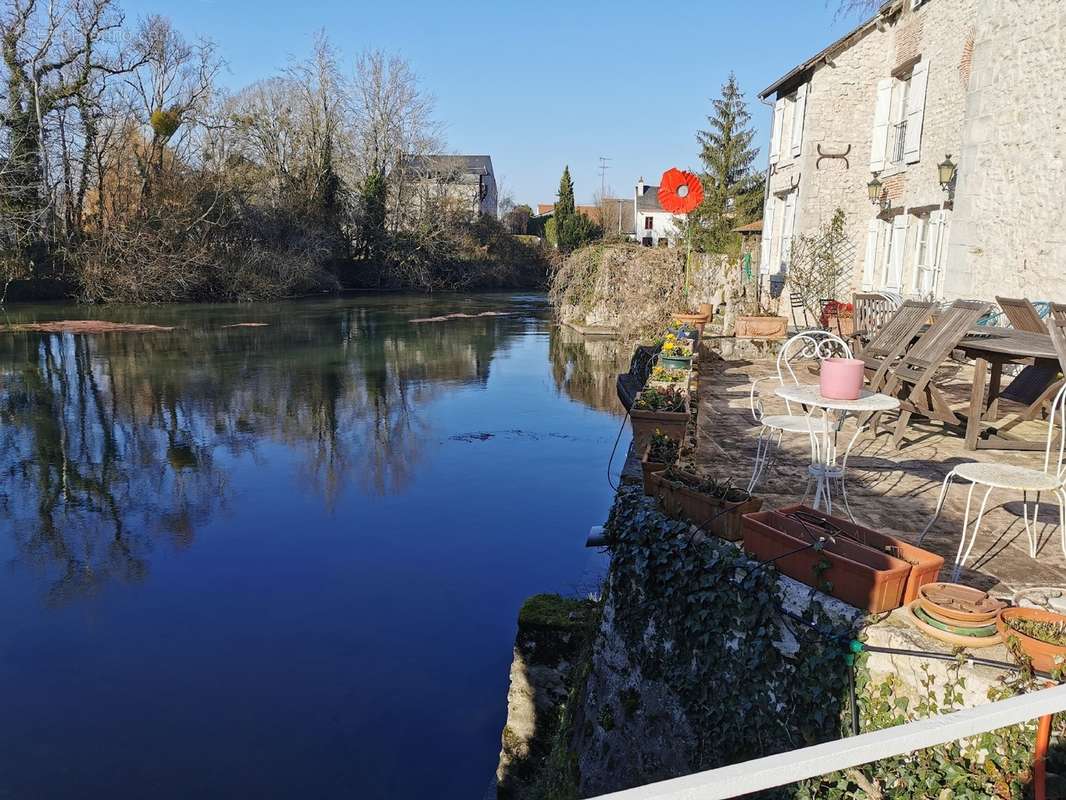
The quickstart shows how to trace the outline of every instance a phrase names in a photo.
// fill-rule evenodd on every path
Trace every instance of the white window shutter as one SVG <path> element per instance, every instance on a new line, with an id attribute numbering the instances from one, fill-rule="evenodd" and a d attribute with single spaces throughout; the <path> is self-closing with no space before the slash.
<path id="1" fill-rule="evenodd" d="M 805 110 L 807 98 L 808 84 L 802 84 L 797 91 L 793 111 L 793 117 L 791 135 L 791 154 L 794 159 L 801 155 L 802 150 Z"/>
<path id="2" fill-rule="evenodd" d="M 927 90 L 929 62 L 923 59 L 915 65 L 912 74 L 906 112 L 906 130 L 904 144 L 904 159 L 907 164 L 919 162 Z"/>
<path id="3" fill-rule="evenodd" d="M 874 218 L 868 222 L 868 232 L 863 267 L 862 287 L 864 291 L 873 289 L 878 240 L 881 226 L 881 220 Z"/>
<path id="4" fill-rule="evenodd" d="M 786 101 L 783 98 L 776 101 L 774 108 L 771 136 L 770 159 L 770 164 L 777 164 L 779 160 L 780 156 L 781 145 L 783 137 L 783 129 L 784 109 Z"/>
<path id="5" fill-rule="evenodd" d="M 760 262 L 760 272 L 763 274 L 770 274 L 771 252 L 772 238 L 774 219 L 774 210 L 776 198 L 773 194 L 768 194 L 765 204 L 763 219 L 763 227 L 761 239 Z"/>
<path id="6" fill-rule="evenodd" d="M 906 237 L 910 214 L 901 214 L 893 219 L 891 230 L 892 241 L 888 271 L 885 282 L 885 288 L 893 291 L 900 292 L 902 285 L 902 270 L 906 245 Z"/>
<path id="7" fill-rule="evenodd" d="M 870 171 L 879 171 L 885 169 L 892 99 L 893 78 L 886 78 L 878 82 L 872 135 Z"/>
<path id="8" fill-rule="evenodd" d="M 785 201 L 781 243 L 779 258 L 779 272 L 787 272 L 790 260 L 792 239 L 794 230 L 796 207 L 797 191 L 791 191 Z"/>

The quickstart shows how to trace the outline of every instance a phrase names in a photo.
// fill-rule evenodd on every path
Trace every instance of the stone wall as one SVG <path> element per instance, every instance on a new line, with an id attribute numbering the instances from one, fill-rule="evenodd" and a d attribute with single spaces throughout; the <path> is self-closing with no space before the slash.
<path id="1" fill-rule="evenodd" d="M 784 126 L 785 145 L 770 180 L 770 191 L 782 200 L 792 189 L 798 190 L 794 237 L 814 234 L 840 207 L 847 215 L 848 237 L 855 247 L 852 290 L 861 288 L 870 221 L 879 218 L 887 222 L 900 214 L 922 213 L 950 207 L 950 199 L 939 184 L 937 166 L 948 153 L 959 158 L 966 101 L 964 80 L 968 74 L 969 49 L 967 43 L 977 16 L 978 0 L 930 0 L 912 11 L 908 2 L 878 25 L 871 25 L 812 68 L 807 97 L 801 155 L 793 158 L 787 145 L 792 121 Z M 871 179 L 871 148 L 878 81 L 909 68 L 918 57 L 930 64 L 919 162 L 887 167 L 880 175 L 889 206 L 883 210 L 869 200 L 867 184 Z M 913 259 L 916 225 L 910 225 L 902 278 L 905 295 L 913 285 Z M 783 225 L 782 202 L 778 202 L 773 227 L 773 251 L 780 246 Z M 827 154 L 845 154 L 846 158 L 823 158 Z"/>
<path id="2" fill-rule="evenodd" d="M 947 297 L 988 297 L 987 287 L 994 286 L 997 293 L 1066 302 L 1066 219 L 1061 198 L 1066 181 L 1066 83 L 1061 79 L 1066 63 L 1066 4 L 1059 0 L 981 0 L 981 14 L 971 38 L 972 63 L 964 65 L 971 74 L 965 101 L 965 123 L 944 289 Z"/>

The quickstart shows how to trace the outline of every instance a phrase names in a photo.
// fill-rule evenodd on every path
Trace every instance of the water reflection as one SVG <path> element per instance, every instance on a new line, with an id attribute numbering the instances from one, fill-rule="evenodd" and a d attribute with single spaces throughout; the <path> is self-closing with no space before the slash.
<path id="1" fill-rule="evenodd" d="M 549 348 L 553 376 L 556 386 L 571 398 L 591 408 L 619 415 L 624 414 L 624 410 L 618 400 L 615 387 L 616 375 L 628 369 L 632 346 L 616 338 L 584 336 L 570 328 L 560 325 L 552 329 Z"/>
<path id="2" fill-rule="evenodd" d="M 189 547 L 204 522 L 225 508 L 232 498 L 226 464 L 239 457 L 261 458 L 267 444 L 283 444 L 296 456 L 299 489 L 318 495 L 329 509 L 353 481 L 361 492 L 382 496 L 403 491 L 415 473 L 432 428 L 422 410 L 445 387 L 486 382 L 494 354 L 525 325 L 511 318 L 489 317 L 444 324 L 410 324 L 406 317 L 367 307 L 326 305 L 316 313 L 272 313 L 266 327 L 224 328 L 234 310 L 188 310 L 177 331 L 145 334 L 121 333 L 90 335 L 23 333 L 0 335 L 0 414 L 3 420 L 0 461 L 7 479 L 0 494 L 0 512 L 15 534 L 20 561 L 45 575 L 48 602 L 59 604 L 94 593 L 108 580 L 141 581 L 148 574 L 153 540 L 163 535 L 179 547 Z M 136 309 L 117 314 L 136 320 L 146 312 Z"/>

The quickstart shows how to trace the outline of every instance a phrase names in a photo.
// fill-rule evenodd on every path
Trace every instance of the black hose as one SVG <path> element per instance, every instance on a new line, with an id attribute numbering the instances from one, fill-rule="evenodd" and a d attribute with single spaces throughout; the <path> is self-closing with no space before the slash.
<path id="1" fill-rule="evenodd" d="M 848 677 L 851 717 L 852 735 L 856 736 L 860 735 L 860 725 L 855 683 L 855 668 L 854 663 L 848 664 Z"/>
<path id="2" fill-rule="evenodd" d="M 870 645 L 861 642 L 861 649 L 870 652 L 928 658 L 946 661 L 967 661 L 981 666 L 1017 672 L 1021 672 L 1023 668 L 1019 665 L 1008 662 L 966 655 L 959 656 L 934 651 L 916 650 L 911 650 Z M 1041 678 L 1060 683 L 1050 673 L 1034 670 L 1033 674 Z"/>

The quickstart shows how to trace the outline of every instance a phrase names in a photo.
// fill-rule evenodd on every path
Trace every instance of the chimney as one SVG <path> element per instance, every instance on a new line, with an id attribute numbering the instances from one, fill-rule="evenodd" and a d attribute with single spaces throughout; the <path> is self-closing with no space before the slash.
<path id="1" fill-rule="evenodd" d="M 642 197 L 645 191 L 645 183 L 643 177 L 640 177 L 636 185 L 636 191 L 637 197 Z"/>

